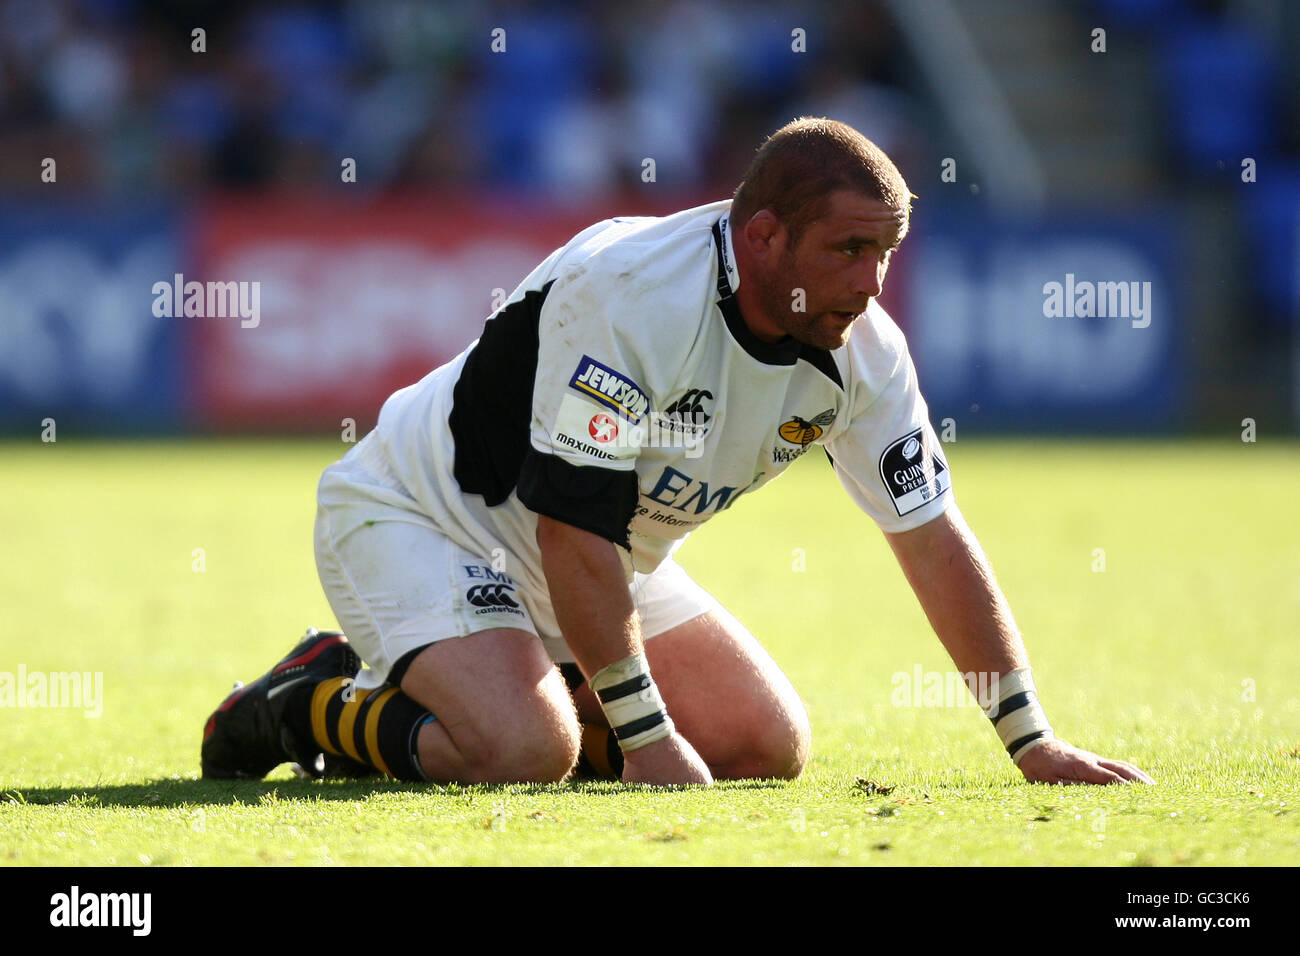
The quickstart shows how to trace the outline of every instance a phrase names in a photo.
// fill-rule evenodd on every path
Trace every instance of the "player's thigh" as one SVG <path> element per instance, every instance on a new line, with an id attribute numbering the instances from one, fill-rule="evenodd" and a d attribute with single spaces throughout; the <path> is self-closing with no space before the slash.
<path id="1" fill-rule="evenodd" d="M 566 684 L 535 634 L 519 629 L 497 628 L 432 643 L 414 655 L 401 678 L 401 690 L 431 712 L 466 762 L 482 770 L 511 774 L 551 766 L 561 777 L 576 760 L 579 736 L 578 720 Z"/>
<path id="2" fill-rule="evenodd" d="M 650 575 L 633 583 L 651 668 L 675 723 L 718 776 L 796 776 L 801 770 L 808 755 L 810 732 L 805 707 L 785 674 L 749 630 L 671 558 Z"/>
<path id="3" fill-rule="evenodd" d="M 719 607 L 647 640 L 645 654 L 675 725 L 720 777 L 796 777 L 802 771 L 809 755 L 811 731 L 806 709 L 793 685 L 769 653 L 732 614 Z"/>
<path id="4" fill-rule="evenodd" d="M 715 603 L 713 607 L 644 640 L 649 667 L 676 727 L 698 751 L 717 778 L 797 777 L 808 760 L 811 732 L 806 709 L 795 688 L 769 653 L 734 616 Z M 606 723 L 597 700 L 585 682 L 574 693 L 580 717 L 585 723 Z"/>
<path id="5" fill-rule="evenodd" d="M 498 542 L 472 542 L 458 536 L 456 540 L 413 507 L 395 490 L 363 484 L 364 476 L 327 474 L 323 479 L 315 530 L 315 556 L 322 587 L 338 621 L 367 667 L 358 676 L 358 688 L 370 689 L 386 682 L 398 684 L 412 654 L 432 643 L 494 629 L 516 629 L 537 634 L 521 585 L 488 558 Z"/>
<path id="6" fill-rule="evenodd" d="M 323 587 L 342 628 L 367 666 L 356 679 L 361 689 L 394 683 L 436 717 L 439 731 L 449 736 L 456 752 L 446 757 L 484 774 L 530 776 L 552 768 L 576 747 L 578 731 L 571 697 L 536 633 L 524 584 L 495 569 L 490 559 L 460 546 L 422 516 L 387 501 L 364 497 L 345 485 L 321 503 L 316 528 L 316 557 Z"/>

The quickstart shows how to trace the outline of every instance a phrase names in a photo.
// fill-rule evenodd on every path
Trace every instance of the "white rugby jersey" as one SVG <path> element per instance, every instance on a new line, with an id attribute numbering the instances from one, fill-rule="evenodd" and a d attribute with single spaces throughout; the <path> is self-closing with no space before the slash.
<path id="1" fill-rule="evenodd" d="M 768 344 L 756 338 L 742 319 L 734 294 L 739 285 L 728 221 L 729 200 L 661 217 L 614 218 L 591 226 L 544 260 L 487 321 L 481 337 L 455 359 L 387 399 L 375 432 L 397 476 L 427 515 L 461 546 L 486 556 L 502 545 L 526 566 L 512 570 L 544 587 L 535 535 L 538 513 L 594 532 L 619 545 L 626 571 L 650 572 L 695 528 L 778 476 L 813 446 L 824 446 L 841 481 L 855 503 L 885 531 L 909 530 L 939 515 L 953 499 L 950 474 L 929 420 L 903 334 L 875 301 L 853 325 L 847 345 L 829 352 L 788 339 Z"/>

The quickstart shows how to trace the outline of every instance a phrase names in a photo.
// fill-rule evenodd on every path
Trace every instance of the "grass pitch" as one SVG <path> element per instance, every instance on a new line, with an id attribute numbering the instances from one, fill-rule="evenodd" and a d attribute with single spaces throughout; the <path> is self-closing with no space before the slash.
<path id="1" fill-rule="evenodd" d="M 964 441 L 946 446 L 962 508 L 988 552 L 1026 638 L 1048 715 L 1069 742 L 1138 764 L 1159 780 L 1157 787 L 1056 787 L 1024 784 L 973 706 L 897 706 L 915 674 L 953 670 L 877 530 L 849 502 L 820 453 L 711 523 L 684 548 L 680 560 L 766 643 L 807 701 L 814 728 L 814 754 L 804 777 L 791 783 L 748 781 L 677 793 L 604 784 L 444 788 L 393 783 L 301 783 L 284 768 L 262 783 L 205 783 L 197 778 L 201 724 L 235 679 L 251 680 L 281 656 L 307 624 L 334 625 L 315 577 L 311 541 L 316 476 L 342 446 L 292 441 L 117 444 L 62 438 L 56 445 L 13 441 L 0 447 L 0 672 L 103 672 L 102 716 L 68 708 L 0 708 L 0 862 L 11 865 L 350 864 L 897 864 L 1228 865 L 1300 863 L 1300 507 L 1288 491 L 1300 470 L 1300 445 L 1279 441 L 1065 443 Z"/>

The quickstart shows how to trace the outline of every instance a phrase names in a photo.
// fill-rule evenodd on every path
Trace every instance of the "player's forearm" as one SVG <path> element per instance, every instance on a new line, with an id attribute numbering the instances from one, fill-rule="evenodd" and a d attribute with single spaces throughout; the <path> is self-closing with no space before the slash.
<path id="1" fill-rule="evenodd" d="M 905 574 L 936 633 L 961 673 L 1005 673 L 1028 665 L 1028 657 L 1010 609 L 985 554 L 955 505 L 945 514 L 912 531 L 886 535 Z"/>
<path id="2" fill-rule="evenodd" d="M 561 631 L 583 673 L 589 678 L 607 665 L 643 651 L 639 625 L 615 545 L 599 536 L 545 516 L 539 516 L 537 535 L 550 596 Z"/>
<path id="3" fill-rule="evenodd" d="M 588 678 L 624 754 L 624 781 L 657 784 L 711 784 L 712 774 L 692 746 L 675 729 L 645 662 L 639 622 L 615 546 L 608 540 L 541 515 L 537 531 L 543 567 L 559 626 L 584 675 Z"/>

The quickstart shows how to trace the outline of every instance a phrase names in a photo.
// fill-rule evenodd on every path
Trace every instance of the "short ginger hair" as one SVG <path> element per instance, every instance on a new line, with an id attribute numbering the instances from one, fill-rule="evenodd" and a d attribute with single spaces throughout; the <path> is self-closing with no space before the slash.
<path id="1" fill-rule="evenodd" d="M 732 220 L 742 225 L 762 209 L 770 209 L 789 233 L 791 244 L 796 243 L 805 228 L 828 212 L 830 193 L 843 189 L 855 191 L 892 207 L 904 210 L 910 216 L 912 195 L 896 166 L 876 144 L 848 125 L 828 118 L 803 117 L 792 121 L 769 136 L 757 152 L 732 199 Z"/>

